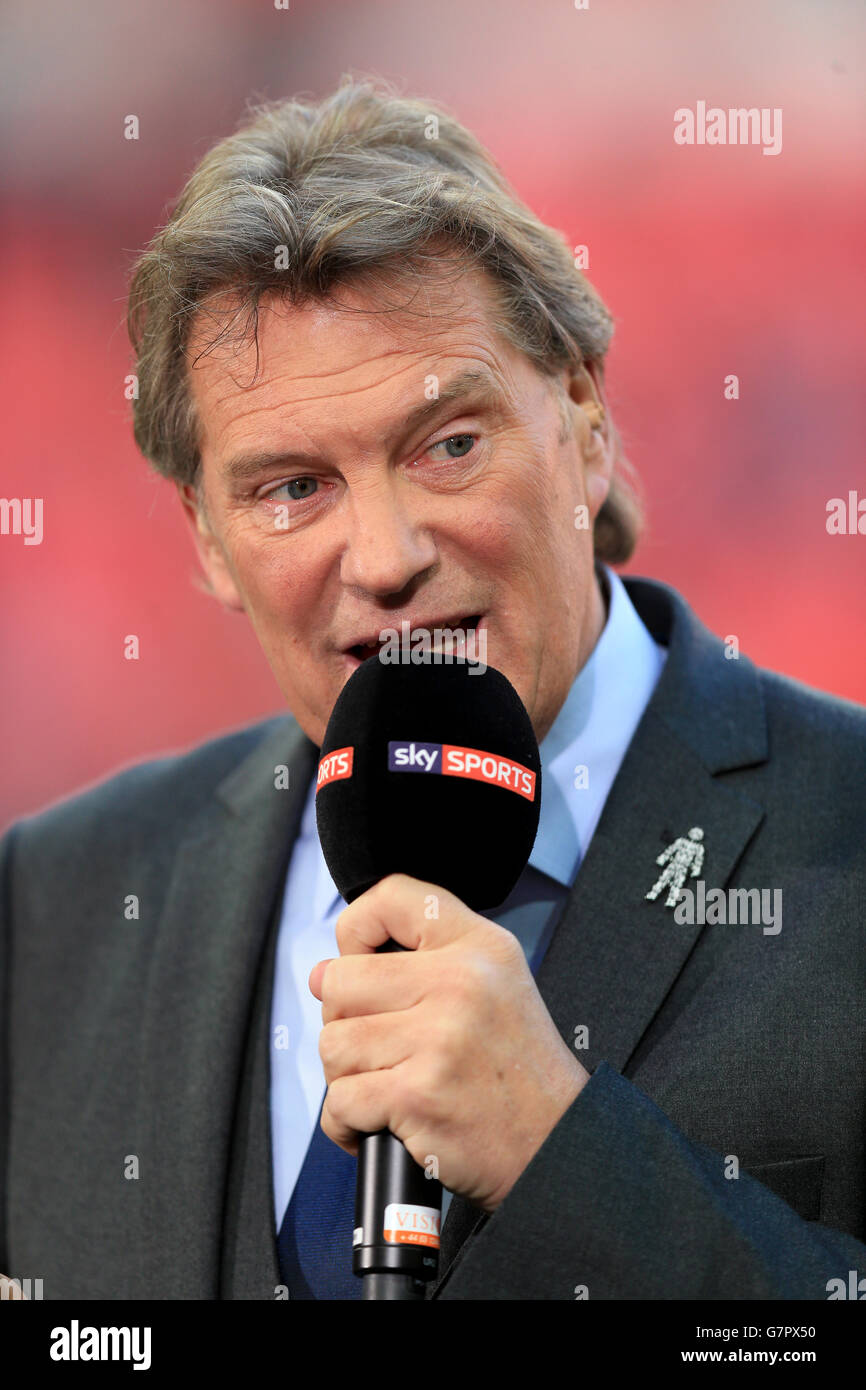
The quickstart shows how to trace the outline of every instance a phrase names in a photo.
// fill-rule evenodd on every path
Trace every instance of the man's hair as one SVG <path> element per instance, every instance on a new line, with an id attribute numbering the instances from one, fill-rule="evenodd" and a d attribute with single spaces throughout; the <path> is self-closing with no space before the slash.
<path id="1" fill-rule="evenodd" d="M 207 351 L 237 330 L 257 343 L 258 304 L 262 295 L 276 291 L 295 304 L 328 299 L 338 287 L 373 279 L 380 285 L 430 263 L 444 249 L 460 268 L 479 267 L 491 278 L 496 294 L 498 331 L 547 378 L 580 361 L 602 364 L 614 330 L 611 313 L 576 265 L 563 235 L 543 224 L 519 199 L 494 161 L 472 134 L 443 109 L 428 101 L 400 96 L 383 79 L 344 77 L 336 91 L 321 101 L 290 100 L 253 106 L 248 123 L 210 149 L 189 178 L 171 216 L 133 266 L 126 325 L 137 358 L 138 396 L 133 402 L 133 429 L 138 447 L 161 474 L 179 483 L 200 485 L 198 425 L 188 377 L 187 351 L 194 318 L 197 346 L 202 321 L 227 290 L 232 292 L 232 317 L 213 315 L 220 328 L 202 350 Z M 615 477 L 594 528 L 594 549 L 598 559 L 619 564 L 631 556 L 642 523 L 633 474 L 612 421 L 608 421 L 616 451 Z"/>

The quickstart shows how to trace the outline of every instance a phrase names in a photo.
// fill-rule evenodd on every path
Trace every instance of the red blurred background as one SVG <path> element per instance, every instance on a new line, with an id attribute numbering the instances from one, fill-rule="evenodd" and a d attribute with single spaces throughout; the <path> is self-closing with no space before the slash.
<path id="1" fill-rule="evenodd" d="M 827 501 L 865 488 L 862 362 L 866 11 L 845 0 L 770 0 L 695 6 L 686 0 L 594 0 L 582 11 L 571 1 L 421 0 L 292 0 L 288 10 L 237 0 L 97 0 L 79 7 L 8 0 L 0 18 L 4 140 L 0 273 L 5 449 L 1 495 L 44 498 L 44 542 L 0 535 L 3 642 L 0 825 L 133 761 L 183 747 L 283 708 L 282 697 L 244 617 L 226 614 L 195 585 L 197 564 L 174 491 L 136 454 L 123 382 L 132 367 L 122 322 L 128 267 L 205 149 L 239 122 L 247 97 L 324 96 L 346 71 L 395 79 L 404 92 L 446 105 L 480 137 L 535 213 L 590 251 L 588 274 L 618 319 L 606 373 L 608 398 L 646 492 L 649 527 L 628 570 L 674 583 L 705 622 L 760 663 L 847 698 L 866 701 L 866 535 L 827 535 Z M 755 146 L 679 146 L 673 141 L 674 110 L 702 101 L 723 107 L 782 108 L 782 151 L 773 157 Z M 123 659 L 123 638 L 140 636 L 140 661 Z M 123 139 L 124 117 L 139 116 L 140 139 Z M 740 378 L 740 400 L 724 400 L 724 377 Z"/>

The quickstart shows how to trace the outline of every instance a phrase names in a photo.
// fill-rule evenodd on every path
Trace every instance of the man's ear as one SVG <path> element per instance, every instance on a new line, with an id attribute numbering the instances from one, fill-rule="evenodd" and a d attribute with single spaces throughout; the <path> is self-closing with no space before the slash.
<path id="1" fill-rule="evenodd" d="M 585 483 L 590 516 L 594 522 L 608 494 L 613 474 L 617 445 L 604 392 L 603 373 L 598 363 L 584 360 L 580 366 L 565 368 L 564 385 L 574 414 L 578 442 L 583 454 Z"/>
<path id="2" fill-rule="evenodd" d="M 208 590 L 227 608 L 234 611 L 244 611 L 244 604 L 240 595 L 235 578 L 230 568 L 221 544 L 212 531 L 201 500 L 194 485 L 177 483 L 177 488 L 184 514 L 190 526 L 194 542 L 207 583 Z"/>

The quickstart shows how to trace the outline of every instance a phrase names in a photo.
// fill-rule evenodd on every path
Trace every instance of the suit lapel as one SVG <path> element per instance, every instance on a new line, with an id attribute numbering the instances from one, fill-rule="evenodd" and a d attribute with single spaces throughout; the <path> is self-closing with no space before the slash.
<path id="1" fill-rule="evenodd" d="M 652 902 L 645 897 L 659 875 L 656 855 L 694 826 L 704 829 L 705 858 L 700 876 L 709 887 L 724 888 L 764 814 L 760 804 L 714 778 L 717 773 L 761 761 L 767 756 L 765 718 L 757 673 L 747 658 L 725 661 L 723 644 L 702 626 L 677 594 L 665 586 L 645 581 L 625 580 L 633 604 L 654 637 L 669 648 L 666 666 L 622 763 L 536 979 L 539 991 L 564 1040 L 573 1046 L 577 1027 L 587 1028 L 587 1046 L 577 1054 L 589 1072 L 602 1060 L 624 1073 L 704 928 L 700 925 L 678 925 L 662 894 Z M 468 1202 L 454 1197 L 443 1227 L 440 1257 L 440 1286 L 466 1238 L 488 1219 Z"/>
<path id="2" fill-rule="evenodd" d="M 232 1152 L 227 1179 L 220 1296 L 223 1300 L 274 1300 L 276 1287 L 281 1284 L 275 1224 L 270 1089 L 271 1004 L 274 978 L 275 956 L 281 918 L 281 898 L 278 893 L 255 990 L 241 1084 L 232 1135 Z"/>
<path id="3" fill-rule="evenodd" d="M 708 886 L 724 887 L 764 812 L 758 804 L 714 780 L 697 757 L 676 738 L 657 715 L 649 712 L 641 723 L 611 792 L 566 906 L 565 912 L 536 977 L 539 989 L 564 1039 L 573 1044 L 576 1027 L 588 1027 L 588 1046 L 578 1054 L 589 1071 L 603 1059 L 622 1072 L 690 954 L 703 926 L 677 924 L 663 892 L 654 902 L 645 898 L 661 872 L 655 859 L 672 841 L 698 826 L 704 831 L 705 860 L 700 874 Z"/>
<path id="4" fill-rule="evenodd" d="M 256 1085 L 245 1096 L 242 1085 L 256 984 L 261 984 L 263 958 L 317 751 L 291 719 L 279 719 L 248 758 L 220 786 L 215 797 L 191 825 L 178 851 L 146 978 L 135 1127 L 129 1150 L 139 1156 L 140 1177 L 129 1197 L 137 1203 L 141 1257 L 129 1275 L 127 1296 L 202 1299 L 219 1298 L 221 1249 L 230 1150 L 240 1092 L 242 1103 L 261 1103 L 261 1085 L 267 1090 L 267 1055 L 258 1054 Z M 269 1187 L 252 1202 L 260 1214 L 259 1232 L 265 1232 L 264 1213 L 269 1210 L 270 1239 L 274 1236 Z M 283 764 L 289 771 L 289 788 L 275 788 L 275 768 Z"/>

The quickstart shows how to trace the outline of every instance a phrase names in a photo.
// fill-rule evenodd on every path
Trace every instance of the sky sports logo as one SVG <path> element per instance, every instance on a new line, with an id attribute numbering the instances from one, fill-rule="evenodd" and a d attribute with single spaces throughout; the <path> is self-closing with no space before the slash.
<path id="1" fill-rule="evenodd" d="M 507 758 L 475 749 L 437 743 L 391 741 L 388 745 L 388 766 L 391 771 L 441 774 L 481 781 L 514 791 L 529 801 L 534 800 L 536 776 L 533 771 Z"/>
<path id="2" fill-rule="evenodd" d="M 331 782 L 352 777 L 354 748 L 350 746 L 333 752 L 321 759 L 318 767 L 316 792 L 324 785 Z"/>
<path id="3" fill-rule="evenodd" d="M 388 741 L 388 767 L 390 771 L 441 774 L 481 781 L 513 791 L 530 801 L 535 800 L 536 778 L 535 772 L 510 759 L 481 750 L 454 745 L 420 742 Z M 332 752 L 321 759 L 318 769 L 316 792 L 329 783 L 353 777 L 354 747 L 349 746 Z"/>

